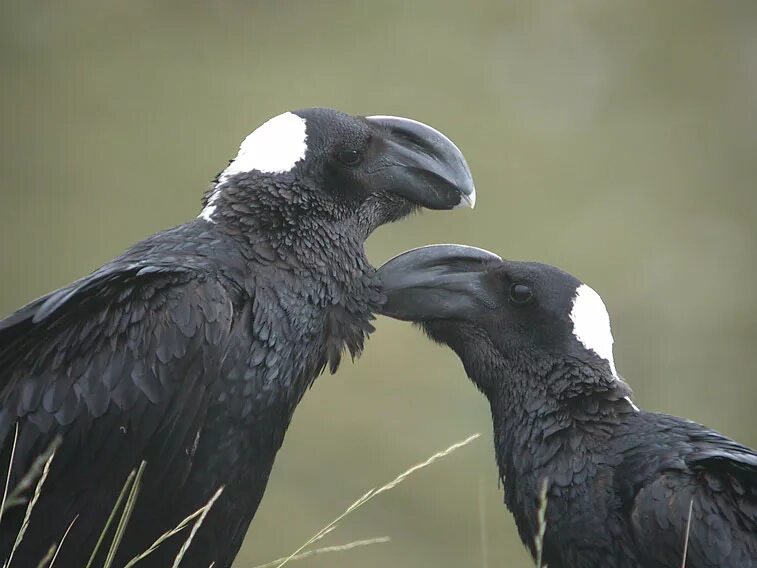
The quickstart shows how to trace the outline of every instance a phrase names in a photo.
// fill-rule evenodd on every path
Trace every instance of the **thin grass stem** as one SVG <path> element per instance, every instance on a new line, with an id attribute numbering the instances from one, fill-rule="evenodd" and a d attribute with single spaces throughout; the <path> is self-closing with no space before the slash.
<path id="1" fill-rule="evenodd" d="M 548 488 L 548 478 L 545 477 L 542 481 L 541 488 L 539 494 L 539 508 L 537 513 L 538 531 L 535 538 L 536 566 L 538 568 L 543 568 L 543 544 L 547 523 L 546 516 L 546 512 L 548 500 L 547 494 Z"/>
<path id="2" fill-rule="evenodd" d="M 18 505 L 24 504 L 26 500 L 23 495 L 38 479 L 48 459 L 56 452 L 62 441 L 61 436 L 56 436 L 42 453 L 37 456 L 28 470 L 8 495 L 4 508 L 6 510 Z"/>
<path id="3" fill-rule="evenodd" d="M 693 507 L 693 496 L 689 505 L 687 521 L 685 535 L 685 540 L 681 568 L 685 568 L 687 556 L 689 540 Z"/>
<path id="4" fill-rule="evenodd" d="M 391 542 L 391 538 L 387 536 L 355 541 L 342 545 L 330 546 L 303 552 L 291 558 L 292 561 L 304 559 L 313 556 L 336 552 L 348 551 L 360 547 L 383 543 L 387 543 Z M 281 562 L 287 558 L 283 557 L 264 564 L 256 566 L 252 568 L 275 568 Z"/>
<path id="5" fill-rule="evenodd" d="M 307 541 L 287 557 L 282 560 L 275 568 L 281 568 L 306 548 L 332 530 L 343 519 L 355 510 L 364 505 L 380 494 L 392 489 L 402 482 L 415 472 L 429 466 L 439 459 L 444 457 L 475 440 L 481 435 L 477 433 L 433 455 L 425 461 L 415 465 L 399 475 L 394 479 L 378 489 L 371 489 L 350 505 L 346 510 L 317 532 Z"/>
<path id="6" fill-rule="evenodd" d="M 54 556 L 53 556 L 48 568 L 52 568 L 65 541 L 70 531 L 75 523 L 79 517 L 78 513 L 71 522 L 66 530 L 63 535 L 59 544 L 57 545 Z"/>
<path id="7" fill-rule="evenodd" d="M 479 478 L 478 487 L 478 508 L 479 514 L 480 536 L 481 560 L 482 568 L 488 568 L 489 564 L 488 553 L 488 532 L 486 510 L 485 496 L 483 480 Z"/>
<path id="8" fill-rule="evenodd" d="M 180 549 L 175 558 L 172 568 L 178 568 L 195 535 L 204 521 L 207 515 L 217 499 L 218 499 L 224 490 L 224 486 L 221 486 L 202 509 L 202 513 L 198 518 L 193 526 L 191 531 L 188 537 Z"/>
<path id="9" fill-rule="evenodd" d="M 53 557 L 56 551 L 57 547 L 54 543 L 48 550 L 47 552 L 38 563 L 36 568 L 49 568 L 48 563 Z"/>
<path id="10" fill-rule="evenodd" d="M 177 526 L 161 535 L 150 547 L 130 560 L 123 568 L 132 568 L 137 563 L 151 554 L 164 542 L 188 526 L 190 522 L 202 514 L 203 511 L 207 505 L 205 505 L 193 513 L 182 520 Z"/>
<path id="11" fill-rule="evenodd" d="M 13 443 L 11 449 L 9 462 L 7 471 L 7 475 L 2 498 L 0 505 L 0 522 L 5 510 L 9 487 L 15 453 L 19 430 L 19 423 L 16 421 L 15 427 L 15 431 Z"/>
<path id="12" fill-rule="evenodd" d="M 146 461 L 142 461 L 133 479 L 127 500 L 124 506 L 124 509 L 114 534 L 103 568 L 111 568 L 124 534 L 125 530 L 134 508 L 141 484 L 141 479 L 146 465 Z"/>
<path id="13" fill-rule="evenodd" d="M 106 536 L 109 529 L 120 507 L 128 492 L 134 477 L 136 475 L 136 471 L 132 470 L 127 477 L 127 478 L 122 487 L 122 489 L 98 539 L 92 552 L 85 568 L 91 568 L 97 553 Z"/>
<path id="14" fill-rule="evenodd" d="M 5 565 L 6 567 L 10 566 L 15 553 L 22 541 L 30 521 L 31 514 L 41 494 L 42 488 L 49 473 L 52 461 L 55 455 L 54 450 L 45 463 L 42 473 L 38 481 L 32 498 L 27 506 L 22 523 L 13 545 L 11 552 Z"/>

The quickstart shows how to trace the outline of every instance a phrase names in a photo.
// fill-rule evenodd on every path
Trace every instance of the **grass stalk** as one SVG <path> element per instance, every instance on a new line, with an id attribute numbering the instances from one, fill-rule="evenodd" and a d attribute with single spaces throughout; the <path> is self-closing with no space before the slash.
<path id="1" fill-rule="evenodd" d="M 221 486 L 211 498 L 205 506 L 201 509 L 201 513 L 195 522 L 189 535 L 185 542 L 183 544 L 176 556 L 173 563 L 172 568 L 178 568 L 195 535 L 204 521 L 207 515 L 217 499 L 219 498 L 225 487 Z"/>
<path id="2" fill-rule="evenodd" d="M 182 520 L 177 526 L 161 535 L 150 547 L 130 560 L 123 568 L 131 568 L 140 561 L 151 554 L 164 542 L 187 527 L 190 523 L 203 513 L 211 502 L 209 501 L 208 503 Z M 211 500 L 211 501 L 215 501 L 215 495 Z"/>
<path id="3" fill-rule="evenodd" d="M 56 551 L 57 547 L 54 543 L 48 550 L 47 552 L 38 563 L 36 568 L 49 568 L 48 563 L 53 557 Z"/>
<path id="4" fill-rule="evenodd" d="M 287 557 L 274 567 L 281 568 L 314 542 L 320 539 L 328 532 L 334 529 L 341 520 L 379 495 L 392 489 L 404 481 L 415 472 L 429 466 L 438 460 L 467 445 L 481 435 L 477 433 L 460 442 L 454 444 L 444 450 L 436 453 L 426 460 L 413 466 L 383 486 L 377 489 L 371 489 L 350 505 L 346 510 L 317 532 L 307 541 Z"/>
<path id="5" fill-rule="evenodd" d="M 684 547 L 681 568 L 685 568 L 686 561 L 687 557 L 688 548 L 690 533 L 691 523 L 693 508 L 693 496 L 690 502 L 688 512 L 687 522 L 686 526 Z"/>
<path id="6" fill-rule="evenodd" d="M 138 469 L 132 479 L 131 487 L 120 519 L 115 531 L 103 568 L 111 568 L 115 560 L 115 556 L 122 540 L 125 530 L 134 508 L 141 484 L 141 480 L 146 466 L 146 462 L 142 461 Z"/>
<path id="7" fill-rule="evenodd" d="M 537 514 L 538 531 L 535 538 L 536 566 L 538 568 L 547 568 L 543 566 L 543 542 L 547 524 L 546 513 L 548 499 L 547 495 L 548 485 L 548 478 L 545 477 L 542 481 L 541 488 L 539 494 L 539 508 Z"/>
<path id="8" fill-rule="evenodd" d="M 15 540 L 10 554 L 4 566 L 6 568 L 10 566 L 14 555 L 19 545 L 21 544 L 30 521 L 31 514 L 41 494 L 42 488 L 49 473 L 51 464 L 55 454 L 55 449 L 47 459 L 44 466 L 40 477 L 35 488 L 33 495 L 27 506 L 21 526 Z"/>
<path id="9" fill-rule="evenodd" d="M 4 504 L 4 511 L 16 506 L 24 504 L 27 500 L 22 496 L 39 478 L 49 458 L 56 452 L 62 441 L 61 436 L 56 436 L 48 446 L 41 454 L 37 456 L 28 470 L 14 488 L 10 491 Z"/>
<path id="10" fill-rule="evenodd" d="M 91 568 L 97 553 L 104 540 L 111 525 L 120 507 L 128 492 L 134 477 L 136 474 L 136 470 L 132 470 L 128 476 L 125 482 L 114 506 L 103 528 L 92 552 L 85 568 Z"/>
<path id="11" fill-rule="evenodd" d="M 478 487 L 478 508 L 479 514 L 480 536 L 481 560 L 482 568 L 489 568 L 488 549 L 488 531 L 486 511 L 485 494 L 483 480 L 479 478 Z"/>
<path id="12" fill-rule="evenodd" d="M 54 554 L 48 568 L 52 568 L 65 541 L 70 531 L 75 523 L 80 516 L 77 514 L 67 528 L 62 537 L 60 542 L 57 546 Z"/>
<path id="13" fill-rule="evenodd" d="M 15 427 L 15 431 L 13 443 L 11 449 L 8 468 L 7 469 L 7 475 L 2 498 L 0 505 L 0 522 L 6 507 L 6 499 L 7 499 L 12 469 L 19 432 L 19 423 L 16 421 Z"/>
<path id="14" fill-rule="evenodd" d="M 391 538 L 387 536 L 369 539 L 359 540 L 345 544 L 325 547 L 303 552 L 291 558 L 292 561 L 299 560 L 314 556 L 331 553 L 351 550 L 355 548 L 367 546 L 375 544 L 387 543 L 391 542 Z M 286 556 L 267 563 L 256 566 L 252 568 L 275 568 L 278 564 L 286 559 Z"/>

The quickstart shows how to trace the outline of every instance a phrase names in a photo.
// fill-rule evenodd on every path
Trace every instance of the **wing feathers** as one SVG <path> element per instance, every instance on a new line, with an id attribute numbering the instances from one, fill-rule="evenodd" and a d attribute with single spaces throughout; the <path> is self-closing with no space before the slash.
<path id="1" fill-rule="evenodd" d="M 149 418 L 158 422 L 166 418 L 176 421 L 183 408 L 171 404 L 186 382 L 189 371 L 194 368 L 193 380 L 212 380 L 213 363 L 219 366 L 233 316 L 233 308 L 222 286 L 207 276 L 169 267 L 131 265 L 107 267 L 67 287 L 31 303 L 0 323 L 0 447 L 5 446 L 13 423 L 20 419 L 23 429 L 33 428 L 45 439 L 79 420 L 110 419 L 136 408 L 139 401 L 158 407 L 163 418 Z M 146 435 L 158 428 L 154 424 L 145 430 Z M 28 452 L 34 452 L 39 444 L 31 444 Z M 20 464 L 29 457 L 17 454 Z M 206 389 L 198 388 L 195 392 L 202 396 Z"/>

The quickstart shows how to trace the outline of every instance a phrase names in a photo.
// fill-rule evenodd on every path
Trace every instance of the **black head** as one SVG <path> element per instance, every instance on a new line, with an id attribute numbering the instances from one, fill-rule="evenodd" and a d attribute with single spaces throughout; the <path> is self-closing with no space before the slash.
<path id="1" fill-rule="evenodd" d="M 403 217 L 415 208 L 448 209 L 474 206 L 475 191 L 470 171 L 461 152 L 449 139 L 431 127 L 409 119 L 385 116 L 357 117 L 330 109 L 312 108 L 282 114 L 269 120 L 249 135 L 241 144 L 238 155 L 218 177 L 214 188 L 209 194 L 201 217 L 216 222 L 217 209 L 222 208 L 225 194 L 239 193 L 239 187 L 252 192 L 271 192 L 275 200 L 318 202 L 327 214 L 340 217 L 356 213 L 374 228 L 382 223 Z M 235 198 L 237 209 L 244 209 L 243 196 Z M 288 190 L 296 185 L 296 194 Z"/>
<path id="2" fill-rule="evenodd" d="M 478 364 L 490 364 L 495 358 L 507 366 L 538 365 L 542 362 L 562 361 L 582 365 L 612 380 L 617 378 L 614 364 L 609 316 L 599 295 L 573 276 L 555 267 L 539 263 L 507 261 L 492 253 L 477 248 L 460 245 L 433 245 L 406 252 L 390 260 L 378 270 L 388 301 L 383 309 L 384 315 L 420 323 L 432 339 L 450 345 L 460 356 L 473 379 L 485 380 L 481 374 L 469 371 Z"/>

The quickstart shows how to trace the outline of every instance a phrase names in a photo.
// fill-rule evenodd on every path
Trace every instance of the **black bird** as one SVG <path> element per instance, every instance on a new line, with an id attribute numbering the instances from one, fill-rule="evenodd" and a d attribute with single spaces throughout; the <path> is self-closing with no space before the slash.
<path id="1" fill-rule="evenodd" d="M 546 530 L 541 561 L 550 568 L 681 568 L 690 517 L 686 567 L 750 568 L 757 565 L 757 453 L 712 430 L 685 419 L 639 410 L 630 399 L 631 391 L 615 370 L 609 317 L 599 294 L 569 274 L 545 264 L 507 261 L 482 249 L 457 245 L 438 245 L 408 251 L 378 269 L 389 299 L 383 310 L 390 317 L 417 322 L 433 340 L 450 346 L 460 358 L 468 375 L 489 400 L 493 419 L 496 456 L 507 505 L 514 516 L 522 540 L 535 557 L 540 489 L 547 487 Z"/>
<path id="2" fill-rule="evenodd" d="M 475 193 L 471 174 L 459 149 L 436 129 L 412 120 L 386 116 L 357 117 L 327 109 L 309 109 L 277 115 L 250 134 L 205 197 L 203 211 L 197 219 L 144 240 L 91 275 L 33 302 L 0 323 L 0 464 L 13 460 L 9 484 L 12 489 L 34 460 L 60 434 L 62 442 L 11 568 L 34 566 L 73 522 L 55 564 L 84 567 L 129 473 L 145 460 L 147 464 L 135 510 L 124 536 L 115 565 L 119 567 L 208 501 L 220 486 L 225 488 L 191 545 L 182 566 L 223 568 L 231 565 L 264 492 L 274 459 L 298 401 L 326 366 L 335 371 L 344 350 L 357 357 L 373 328 L 370 322 L 383 299 L 375 274 L 364 253 L 364 239 L 381 224 L 401 219 L 417 208 L 446 209 L 474 205 Z M 24 506 L 5 512 L 0 529 L 0 559 L 7 559 L 21 522 Z M 138 566 L 169 567 L 186 532 L 162 546 Z"/>

